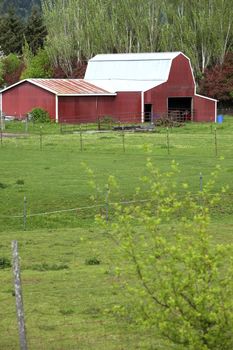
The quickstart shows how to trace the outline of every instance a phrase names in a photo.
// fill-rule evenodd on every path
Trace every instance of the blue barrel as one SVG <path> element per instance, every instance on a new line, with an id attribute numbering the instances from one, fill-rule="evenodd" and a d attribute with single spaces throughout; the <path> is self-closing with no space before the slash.
<path id="1" fill-rule="evenodd" d="M 223 115 L 217 115 L 217 123 L 219 123 L 219 124 L 223 123 Z"/>

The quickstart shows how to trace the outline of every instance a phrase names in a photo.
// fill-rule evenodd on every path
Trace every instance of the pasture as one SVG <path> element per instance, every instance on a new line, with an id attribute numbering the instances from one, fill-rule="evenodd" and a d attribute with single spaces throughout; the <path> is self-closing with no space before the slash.
<path id="1" fill-rule="evenodd" d="M 227 117 L 221 125 L 199 124 L 188 124 L 179 128 L 157 128 L 154 132 L 140 133 L 107 131 L 98 133 L 92 131 L 61 134 L 58 125 L 30 126 L 28 132 L 22 134 L 23 128 L 21 124 L 10 124 L 1 140 L 0 151 L 0 235 L 0 256 L 11 260 L 11 240 L 18 239 L 21 261 L 23 291 L 29 349 L 63 349 L 168 349 L 167 345 L 160 340 L 153 332 L 148 333 L 131 326 L 130 319 L 117 318 L 113 312 L 114 305 L 124 301 L 125 294 L 119 285 L 114 272 L 114 266 L 122 264 L 114 244 L 95 224 L 95 215 L 106 210 L 106 184 L 110 175 L 115 176 L 119 184 L 119 190 L 109 199 L 108 208 L 109 220 L 115 214 L 110 202 L 123 202 L 132 200 L 135 189 L 143 176 L 147 175 L 146 160 L 149 156 L 153 163 L 164 172 L 168 171 L 172 160 L 179 163 L 180 172 L 177 178 L 177 190 L 185 197 L 185 192 L 180 184 L 188 183 L 192 192 L 196 193 L 200 190 L 201 182 L 206 183 L 218 163 L 222 167 L 213 191 L 219 191 L 222 186 L 229 185 L 229 189 L 220 202 L 212 211 L 210 228 L 213 238 L 213 244 L 233 242 L 232 234 L 233 224 L 232 184 L 233 166 L 233 118 Z M 0 349 L 18 349 L 18 337 L 11 269 L 0 267 L 0 320 Z M 89 184 L 90 180 L 86 168 L 92 169 L 99 189 L 95 192 Z M 92 196 L 98 196 L 93 203 Z"/>

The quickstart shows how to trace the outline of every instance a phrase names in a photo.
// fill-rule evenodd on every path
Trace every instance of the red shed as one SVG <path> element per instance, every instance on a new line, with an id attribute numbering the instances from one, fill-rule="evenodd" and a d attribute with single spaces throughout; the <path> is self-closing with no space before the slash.
<path id="1" fill-rule="evenodd" d="M 2 90 L 2 111 L 7 115 L 12 115 L 20 118 L 26 115 L 33 107 L 40 107 L 46 109 L 54 120 L 70 122 L 95 122 L 99 117 L 111 116 L 117 120 L 128 122 L 150 121 L 162 115 L 173 114 L 178 114 L 195 121 L 216 121 L 217 100 L 212 99 L 196 94 L 196 86 L 190 61 L 182 52 L 173 52 L 169 53 L 110 54 L 96 56 L 89 61 L 84 79 L 27 79 Z"/>

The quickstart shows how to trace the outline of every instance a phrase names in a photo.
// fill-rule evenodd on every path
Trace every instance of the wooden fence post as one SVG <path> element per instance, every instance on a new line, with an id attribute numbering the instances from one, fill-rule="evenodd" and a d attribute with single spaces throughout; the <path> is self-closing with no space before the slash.
<path id="1" fill-rule="evenodd" d="M 14 284 L 15 291 L 16 305 L 16 309 L 18 324 L 19 333 L 20 349 L 23 350 L 27 350 L 26 330 L 24 318 L 24 314 L 23 301 L 21 284 L 20 269 L 19 259 L 18 248 L 18 243 L 15 239 L 12 243 L 13 266 Z"/>

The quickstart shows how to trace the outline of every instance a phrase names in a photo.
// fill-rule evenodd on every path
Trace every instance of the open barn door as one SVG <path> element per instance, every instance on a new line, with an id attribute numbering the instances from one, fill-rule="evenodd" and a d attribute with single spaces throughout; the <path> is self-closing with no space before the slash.
<path id="1" fill-rule="evenodd" d="M 169 97 L 168 100 L 168 115 L 170 118 L 179 122 L 183 122 L 193 120 L 192 98 L 193 97 Z"/>
<path id="2" fill-rule="evenodd" d="M 152 120 L 152 104 L 144 104 L 144 122 L 151 122 Z"/>

